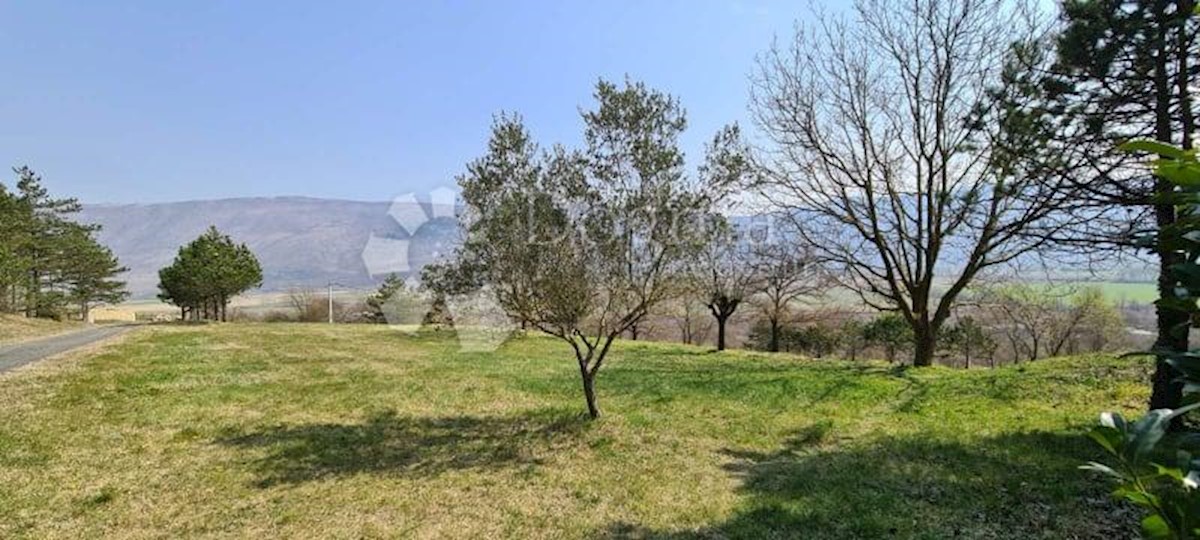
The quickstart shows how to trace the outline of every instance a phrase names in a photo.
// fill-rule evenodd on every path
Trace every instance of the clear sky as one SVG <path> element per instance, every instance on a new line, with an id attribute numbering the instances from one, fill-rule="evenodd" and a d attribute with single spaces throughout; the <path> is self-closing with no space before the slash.
<path id="1" fill-rule="evenodd" d="M 42 173 L 53 192 L 93 202 L 146 202 L 250 196 L 293 195 L 383 201 L 401 193 L 450 186 L 467 161 L 482 152 L 492 115 L 501 110 L 520 112 L 541 143 L 579 141 L 579 106 L 591 106 L 591 89 L 598 77 L 621 80 L 626 74 L 681 97 L 691 123 L 684 144 L 692 167 L 698 162 L 703 142 L 727 121 L 747 122 L 748 73 L 774 36 L 788 37 L 795 19 L 804 15 L 804 2 L 764 0 L 719 1 L 383 1 L 377 2 L 217 1 L 73 2 L 40 0 L 0 4 L 0 165 L 28 165 Z"/>

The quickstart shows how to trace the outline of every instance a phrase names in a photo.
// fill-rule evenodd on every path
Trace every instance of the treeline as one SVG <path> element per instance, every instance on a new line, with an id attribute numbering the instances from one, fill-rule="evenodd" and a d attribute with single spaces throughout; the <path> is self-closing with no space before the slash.
<path id="1" fill-rule="evenodd" d="M 489 291 L 510 318 L 564 340 L 578 365 L 589 414 L 599 416 L 594 381 L 616 336 L 639 336 L 652 316 L 681 295 L 696 299 L 682 304 L 691 322 L 700 304 L 711 315 L 718 349 L 726 345 L 726 323 L 748 303 L 764 312 L 766 349 L 781 349 L 783 316 L 801 293 L 837 288 L 876 312 L 895 314 L 892 325 L 911 336 L 906 355 L 913 366 L 930 366 L 957 338 L 978 346 L 975 329 L 957 328 L 981 279 L 1052 258 L 1061 250 L 1098 256 L 1143 245 L 1142 234 L 1173 229 L 1177 217 L 1172 185 L 1146 170 L 1144 157 L 1117 148 L 1128 139 L 1149 138 L 1191 150 L 1197 115 L 1193 99 L 1198 23 L 1188 2 L 1066 2 L 1054 29 L 1040 23 L 1022 4 L 997 0 L 919 0 L 912 2 L 857 3 L 848 13 L 819 13 L 763 53 L 751 75 L 750 112 L 759 142 L 750 146 L 735 125 L 717 131 L 694 170 L 686 167 L 678 142 L 688 123 L 678 99 L 634 81 L 597 83 L 594 108 L 581 108 L 584 131 L 581 146 L 539 145 L 518 114 L 498 115 L 485 151 L 458 176 L 467 224 L 446 292 Z M 747 193 L 780 220 L 759 252 L 749 252 L 721 216 Z M 1031 323 L 1044 306 L 1013 303 L 1007 324 L 1028 358 L 1068 349 L 1072 340 L 1045 336 L 1045 324 Z M 1182 351 L 1187 349 L 1187 317 L 1159 310 L 1157 351 Z M 1163 355 L 1156 369 L 1152 406 L 1178 407 L 1181 387 Z M 1182 259 L 1177 250 L 1155 249 L 1160 263 L 1159 289 L 1167 297 L 1179 281 L 1169 273 Z M 1088 324 L 1069 317 L 1050 327 L 1085 328 Z M 1063 305 L 1045 313 L 1085 313 Z"/>
<path id="2" fill-rule="evenodd" d="M 159 299 L 180 308 L 180 315 L 183 320 L 215 320 L 224 321 L 228 319 L 228 306 L 232 298 L 252 288 L 260 287 L 262 283 L 262 268 L 256 257 L 246 245 L 237 243 L 214 227 L 210 227 L 205 233 L 180 249 L 171 265 L 160 270 Z"/>
<path id="3" fill-rule="evenodd" d="M 119 303 L 128 297 L 125 283 L 115 278 L 126 270 L 110 250 L 95 239 L 100 226 L 79 223 L 73 219 L 82 207 L 76 198 L 53 198 L 42 184 L 42 178 L 26 166 L 14 169 L 17 179 L 12 189 L 0 182 L 0 311 L 8 313 L 22 313 L 26 316 L 59 319 L 74 317 L 86 320 L 92 307 L 99 304 Z"/>
<path id="4" fill-rule="evenodd" d="M 961 313 L 939 330 L 935 358 L 942 364 L 968 368 L 983 365 L 993 367 L 999 363 L 1018 363 L 1056 356 L 1122 350 L 1130 344 L 1122 313 L 1097 287 L 1087 287 L 1077 290 L 1013 283 L 972 292 L 966 305 L 960 307 Z M 793 314 L 780 328 L 778 350 L 801 353 L 816 357 L 835 356 L 853 360 L 867 356 L 894 362 L 903 361 L 914 345 L 912 331 L 901 317 L 895 314 L 883 314 L 872 317 L 825 308 Z M 751 326 L 747 346 L 758 350 L 771 350 L 769 322 L 760 317 Z"/>

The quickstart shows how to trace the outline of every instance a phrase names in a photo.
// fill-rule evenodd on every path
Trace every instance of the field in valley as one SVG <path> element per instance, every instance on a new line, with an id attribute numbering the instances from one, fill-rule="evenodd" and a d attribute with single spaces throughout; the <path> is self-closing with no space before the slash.
<path id="1" fill-rule="evenodd" d="M 603 419 L 585 420 L 577 372 L 566 345 L 541 336 L 514 340 L 495 353 L 461 353 L 449 332 L 406 334 L 378 325 L 226 324 L 143 328 L 93 354 L 54 359 L 0 377 L 0 538 L 288 537 L 353 538 L 401 537 L 624 538 L 1121 538 L 1136 530 L 1136 513 L 1110 500 L 1108 482 L 1075 469 L 1100 454 L 1082 435 L 1104 408 L 1136 412 L 1146 400 L 1148 369 L 1144 360 L 1091 357 L 1052 360 L 998 370 L 893 369 L 883 364 L 835 362 L 661 344 L 621 342 L 597 380 Z"/>

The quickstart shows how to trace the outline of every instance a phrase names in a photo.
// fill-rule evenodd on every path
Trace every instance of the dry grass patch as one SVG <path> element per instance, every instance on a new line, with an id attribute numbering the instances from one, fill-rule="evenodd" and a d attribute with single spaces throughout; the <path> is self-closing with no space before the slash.
<path id="1" fill-rule="evenodd" d="M 0 345 L 35 339 L 76 330 L 83 327 L 82 323 L 76 322 L 62 322 L 46 319 L 28 318 L 18 315 L 0 314 Z"/>

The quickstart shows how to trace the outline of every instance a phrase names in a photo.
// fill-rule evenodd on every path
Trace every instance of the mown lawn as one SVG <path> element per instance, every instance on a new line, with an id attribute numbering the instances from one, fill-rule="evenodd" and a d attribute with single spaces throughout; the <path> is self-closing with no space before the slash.
<path id="1" fill-rule="evenodd" d="M 576 373 L 565 346 L 545 338 L 518 339 L 494 354 L 460 353 L 446 332 L 412 337 L 381 326 L 227 325 L 143 329 L 92 356 L 54 360 L 0 377 L 0 538 L 170 537 L 489 538 L 1119 538 L 1131 535 L 1134 513 L 1107 498 L 1107 482 L 1075 470 L 1077 464 L 1100 456 L 1082 434 L 1103 408 L 1139 409 L 1146 396 L 1144 361 L 1098 357 L 1057 360 L 997 371 L 893 370 L 878 364 L 855 364 L 624 342 L 599 377 L 599 393 L 605 418 L 586 421 Z"/>

